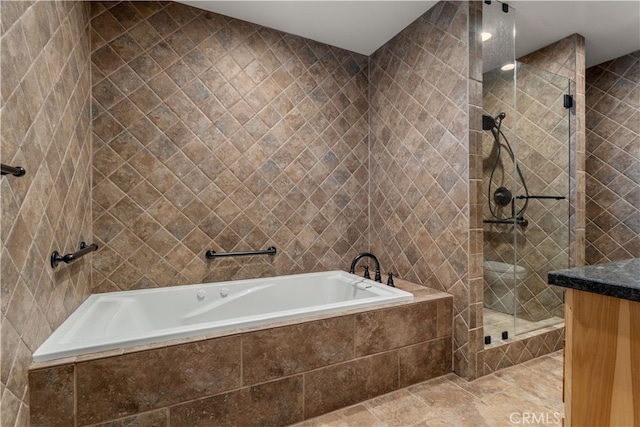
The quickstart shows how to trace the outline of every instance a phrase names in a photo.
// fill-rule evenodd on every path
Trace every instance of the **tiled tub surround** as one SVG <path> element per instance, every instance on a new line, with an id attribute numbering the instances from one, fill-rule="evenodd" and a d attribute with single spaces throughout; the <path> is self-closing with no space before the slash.
<path id="1" fill-rule="evenodd" d="M 75 251 L 81 239 L 91 240 L 91 145 L 90 8 L 87 2 L 59 1 L 4 1 L 0 2 L 1 27 L 0 118 L 1 163 L 24 166 L 27 173 L 24 177 L 3 176 L 0 180 L 1 213 L 0 218 L 1 239 L 0 350 L 0 426 L 28 426 L 29 403 L 27 373 L 32 353 L 55 328 L 59 326 L 90 292 L 91 257 L 87 257 L 73 264 L 52 269 L 47 260 L 53 250 Z"/>
<path id="2" fill-rule="evenodd" d="M 587 92 L 587 146 L 586 169 L 587 174 L 586 191 L 587 242 L 586 255 L 586 264 L 599 264 L 631 258 L 640 258 L 640 50 L 616 59 L 588 68 L 586 76 Z"/>
<path id="3" fill-rule="evenodd" d="M 303 322 L 284 322 L 268 329 L 237 331 L 178 342 L 172 342 L 125 350 L 117 350 L 33 365 L 29 373 L 31 393 L 31 426 L 105 425 L 115 420 L 126 423 L 184 425 L 286 425 L 319 415 L 408 385 L 452 372 L 452 296 L 398 279 L 398 287 L 413 293 L 415 298 L 412 302 L 398 303 L 374 310 L 354 310 L 338 316 L 319 316 Z"/>
<path id="4" fill-rule="evenodd" d="M 469 127 L 481 124 L 468 115 L 469 101 L 477 109 L 481 102 L 481 54 L 475 29 L 482 19 L 480 2 L 441 2 L 368 59 L 349 52 L 174 3 L 97 3 L 93 3 L 94 121 L 94 234 L 106 249 L 95 260 L 93 287 L 98 292 L 345 268 L 353 255 L 366 249 L 381 257 L 383 267 L 399 276 L 455 294 L 457 372 L 464 376 L 472 353 L 483 345 L 477 317 L 481 310 L 481 285 L 481 250 L 476 201 L 469 203 L 469 161 L 476 165 L 476 149 L 469 150 Z M 265 259 L 204 261 L 202 251 L 213 243 L 225 250 L 277 246 L 279 253 L 271 262 Z M 475 342 L 468 347 L 470 328 Z M 369 82 L 369 65 L 375 78 Z"/>
<path id="5" fill-rule="evenodd" d="M 101 292 L 281 275 L 346 268 L 354 255 L 368 249 L 368 83 L 367 58 L 347 51 L 173 2 L 92 2 L 94 234 L 102 249 L 94 256 L 93 290 Z M 275 258 L 255 257 L 205 260 L 204 253 L 209 248 L 219 251 L 254 250 L 269 246 L 278 247 Z"/>
<path id="6" fill-rule="evenodd" d="M 482 103 L 481 51 L 477 30 L 483 19 L 481 2 L 440 2 L 368 59 L 349 52 L 174 3 L 123 3 L 93 3 L 94 99 L 94 234 L 109 248 L 96 258 L 92 285 L 97 292 L 344 268 L 354 254 L 366 249 L 376 253 L 388 271 L 455 295 L 454 355 L 456 372 L 464 377 L 476 375 L 476 353 L 482 349 L 482 313 L 481 176 L 480 107 Z M 224 249 L 255 249 L 265 244 L 277 246 L 280 253 L 272 262 L 263 259 L 203 261 L 201 252 L 212 243 Z"/>
<path id="7" fill-rule="evenodd" d="M 477 319 L 482 313 L 481 275 L 481 240 L 476 219 L 478 215 L 475 186 L 481 177 L 476 175 L 476 138 L 474 126 L 480 127 L 479 107 L 481 100 L 481 53 L 477 45 L 476 28 L 482 21 L 482 2 L 443 2 L 436 5 L 372 55 L 370 59 L 371 161 L 370 179 L 371 203 L 370 223 L 371 250 L 379 256 L 385 268 L 398 273 L 403 277 L 454 294 L 454 364 L 456 373 L 464 377 L 475 374 L 475 350 L 482 348 L 482 338 Z"/>

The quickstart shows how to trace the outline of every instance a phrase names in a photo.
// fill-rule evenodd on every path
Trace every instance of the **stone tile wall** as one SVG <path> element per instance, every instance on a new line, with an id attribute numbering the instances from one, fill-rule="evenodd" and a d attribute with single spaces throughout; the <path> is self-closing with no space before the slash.
<path id="1" fill-rule="evenodd" d="M 474 292 L 474 305 L 469 298 L 469 281 L 481 290 L 480 225 L 470 234 L 470 222 L 481 215 L 468 201 L 470 156 L 479 157 L 469 151 L 468 77 L 480 69 L 481 53 L 468 22 L 481 22 L 481 7 L 475 3 L 439 3 L 370 58 L 373 80 L 369 85 L 366 58 L 246 23 L 174 4 L 163 7 L 125 3 L 93 5 L 95 149 L 94 233 L 109 247 L 95 263 L 94 290 L 114 290 L 347 267 L 353 254 L 369 249 L 381 257 L 383 270 L 456 294 L 457 320 L 456 357 L 462 373 L 470 362 L 469 329 L 475 329 L 473 347 L 481 348 L 481 335 L 477 321 L 482 292 Z M 217 250 L 252 249 L 273 244 L 281 251 L 276 257 L 206 262 L 201 253 L 210 246 Z M 366 143 L 371 128 L 371 150 Z M 479 94 L 479 76 L 473 86 Z"/>
<path id="2" fill-rule="evenodd" d="M 470 318 L 469 307 L 470 255 L 475 247 L 470 241 L 469 160 L 469 87 L 470 83 L 469 38 L 470 8 L 476 10 L 475 3 L 440 2 L 372 55 L 370 62 L 371 154 L 371 250 L 380 256 L 384 268 L 410 280 L 452 293 L 454 297 L 454 364 L 456 373 L 466 376 L 468 362 Z"/>
<path id="3" fill-rule="evenodd" d="M 32 391 L 31 425 L 62 426 L 153 425 L 168 424 L 182 426 L 208 425 L 227 426 L 289 425 L 412 384 L 451 372 L 452 360 L 452 296 L 424 289 L 414 284 L 409 290 L 400 279 L 398 285 L 413 292 L 417 300 L 384 309 L 362 310 L 358 313 L 187 343 L 107 355 L 49 364 L 44 363 L 30 371 L 30 387 Z"/>
<path id="4" fill-rule="evenodd" d="M 2 243 L 1 265 L 0 424 L 7 427 L 28 425 L 29 405 L 27 370 L 32 360 L 32 354 L 54 329 L 58 327 L 89 293 L 91 256 L 53 270 L 48 260 L 53 249 L 63 253 L 77 251 L 81 239 L 92 239 L 91 181 L 91 158 L 89 5 L 83 2 L 21 1 L 1 1 L 0 5 L 1 25 L 0 121 L 1 163 L 25 167 L 26 175 L 19 178 L 7 175 L 0 178 L 2 207 L 0 236 Z"/>
<path id="5" fill-rule="evenodd" d="M 587 135 L 586 178 L 586 264 L 594 264 L 640 257 L 640 50 L 589 68 L 586 73 L 587 97 L 587 113 L 586 119 Z"/>
<path id="6" fill-rule="evenodd" d="M 32 352 L 89 292 L 91 260 L 94 292 L 347 267 L 353 254 L 369 248 L 382 255 L 384 269 L 455 294 L 455 363 L 458 374 L 474 376 L 476 353 L 482 349 L 481 230 L 479 123 L 481 52 L 475 31 L 481 16 L 481 2 L 442 2 L 370 59 L 377 81 L 369 85 L 367 59 L 349 52 L 174 3 L 98 3 L 2 1 L 2 162 L 21 164 L 37 174 L 18 179 L 2 177 L 2 425 L 25 425 L 28 414 L 26 371 Z M 46 264 L 51 250 L 71 251 L 81 238 L 91 238 L 91 227 L 102 249 L 89 258 L 53 273 Z M 280 250 L 275 258 L 204 261 L 203 250 L 257 249 L 273 244 Z M 48 378 L 63 391 L 68 384 L 54 375 Z M 368 147 L 370 98 L 372 119 L 371 152 Z M 90 152 L 88 128 L 93 127 L 94 149 Z M 145 419 L 153 423 L 158 413 L 151 411 Z M 64 408 L 64 393 L 53 403 Z M 37 37 L 24 29 L 39 28 Z M 89 120 L 91 90 L 93 122 Z M 579 167 L 574 181 L 581 185 Z"/>
<path id="7" fill-rule="evenodd" d="M 100 292 L 347 268 L 354 255 L 368 249 L 368 58 L 315 42 L 173 2 L 92 2 L 92 27 L 94 170 L 93 204 L 95 237 L 106 248 L 95 257 L 92 290 Z M 277 256 L 204 260 L 205 250 L 228 251 L 262 249 L 277 246 Z"/>

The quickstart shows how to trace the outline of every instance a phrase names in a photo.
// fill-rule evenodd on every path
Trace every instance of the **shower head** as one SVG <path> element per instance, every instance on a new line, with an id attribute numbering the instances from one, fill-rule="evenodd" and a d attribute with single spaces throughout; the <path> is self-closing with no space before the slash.
<path id="1" fill-rule="evenodd" d="M 485 130 L 490 130 L 496 127 L 496 123 L 493 117 L 492 117 L 488 115 L 483 115 L 482 118 L 482 129 Z"/>
<path id="2" fill-rule="evenodd" d="M 482 118 L 482 129 L 485 130 L 491 130 L 497 127 L 498 127 L 497 121 L 499 120 L 501 121 L 506 117 L 506 113 L 502 112 L 495 117 L 495 118 L 488 115 L 483 115 Z"/>

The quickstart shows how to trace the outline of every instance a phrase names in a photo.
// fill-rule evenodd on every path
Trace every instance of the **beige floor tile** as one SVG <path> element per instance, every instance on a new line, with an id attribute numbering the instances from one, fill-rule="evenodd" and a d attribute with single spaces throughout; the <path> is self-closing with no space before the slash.
<path id="1" fill-rule="evenodd" d="M 533 376 L 528 373 L 520 371 L 511 371 L 513 372 L 496 373 L 497 376 L 507 382 L 513 384 L 512 390 L 515 389 L 525 397 L 532 401 L 538 402 L 545 406 L 556 410 L 560 406 L 553 403 L 561 404 L 562 394 L 562 379 L 555 378 L 552 376 L 541 376 L 543 375 Z"/>
<path id="2" fill-rule="evenodd" d="M 467 391 L 480 398 L 487 395 L 504 391 L 512 386 L 494 374 L 492 374 L 477 379 L 470 382 L 463 379 L 453 374 L 451 379 L 455 384 Z"/>
<path id="3" fill-rule="evenodd" d="M 480 400 L 477 397 L 462 388 L 447 378 L 440 378 L 438 379 L 415 385 L 408 388 L 411 393 L 417 396 L 425 402 L 430 409 L 440 410 L 438 409 L 446 410 L 454 406 L 465 406 L 474 404 Z"/>
<path id="4" fill-rule="evenodd" d="M 404 426 L 413 425 L 428 418 L 429 414 L 428 407 L 423 400 L 406 390 L 406 388 L 368 401 L 365 405 L 385 426 Z"/>
<path id="5" fill-rule="evenodd" d="M 297 427 L 362 427 L 367 426 L 376 427 L 380 427 L 384 426 L 364 405 L 360 404 L 329 413 L 300 423 L 296 424 Z"/>
<path id="6" fill-rule="evenodd" d="M 530 360 L 522 364 L 521 366 L 531 369 L 537 372 L 546 372 L 551 373 L 561 378 L 562 378 L 563 374 L 563 361 L 562 352 L 560 351 L 551 354 Z"/>
<path id="7" fill-rule="evenodd" d="M 451 410 L 445 412 L 439 413 L 420 423 L 413 425 L 419 427 L 445 426 L 454 427 L 496 427 L 496 424 L 492 424 L 491 420 L 486 420 L 480 411 L 474 412 L 459 412 Z"/>
<path id="8" fill-rule="evenodd" d="M 484 419 L 494 426 L 524 425 L 539 424 L 539 423 L 532 422 L 534 415 L 536 420 L 545 420 L 554 421 L 561 418 L 562 414 L 557 408 L 551 407 L 536 397 L 530 395 L 525 391 L 510 388 L 508 392 L 496 393 L 482 399 L 486 405 L 482 414 Z M 551 422 L 550 425 L 555 425 L 555 422 Z M 526 419 L 529 422 L 522 422 Z"/>
<path id="9" fill-rule="evenodd" d="M 563 411 L 562 394 L 562 352 L 556 352 L 469 382 L 451 374 L 418 384 L 297 424 L 297 427 L 391 427 L 399 426 L 426 427 L 448 426 L 459 427 L 543 426 L 548 427 L 561 426 Z"/>

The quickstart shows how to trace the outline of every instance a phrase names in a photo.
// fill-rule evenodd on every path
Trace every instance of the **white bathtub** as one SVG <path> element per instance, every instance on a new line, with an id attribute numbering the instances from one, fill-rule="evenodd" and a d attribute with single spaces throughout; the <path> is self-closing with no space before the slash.
<path id="1" fill-rule="evenodd" d="M 33 353 L 33 361 L 40 362 L 100 351 L 130 347 L 173 339 L 190 337 L 244 327 L 264 325 L 279 321 L 344 310 L 412 299 L 413 294 L 341 271 L 333 271 L 256 279 L 99 294 L 92 295 Z"/>

